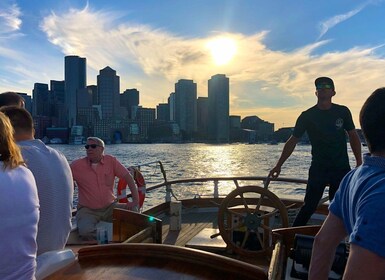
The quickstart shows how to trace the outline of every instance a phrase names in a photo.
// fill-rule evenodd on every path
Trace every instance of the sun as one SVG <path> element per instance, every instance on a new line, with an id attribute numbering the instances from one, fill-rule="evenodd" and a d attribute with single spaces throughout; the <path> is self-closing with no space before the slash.
<path id="1" fill-rule="evenodd" d="M 219 66 L 219 65 L 223 65 L 229 63 L 232 59 L 236 53 L 237 50 L 237 46 L 235 40 L 231 38 L 225 37 L 219 37 L 221 38 L 216 38 L 208 42 L 206 46 L 210 51 L 215 64 Z"/>

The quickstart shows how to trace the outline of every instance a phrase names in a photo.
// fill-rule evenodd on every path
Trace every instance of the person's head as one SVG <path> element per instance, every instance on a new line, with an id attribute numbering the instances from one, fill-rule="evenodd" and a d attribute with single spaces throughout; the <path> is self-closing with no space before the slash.
<path id="1" fill-rule="evenodd" d="M 10 120 L 15 132 L 14 137 L 16 141 L 27 140 L 33 139 L 34 135 L 34 130 L 33 119 L 30 113 L 26 109 L 15 106 L 7 106 L 0 108 L 0 111 L 4 113 Z"/>
<path id="2" fill-rule="evenodd" d="M 18 106 L 24 108 L 25 106 L 25 101 L 23 97 L 18 94 L 14 92 L 5 92 L 0 94 L 0 108 L 4 106 L 8 106 L 13 105 Z"/>
<path id="3" fill-rule="evenodd" d="M 104 149 L 105 145 L 103 140 L 97 137 L 88 137 L 87 140 L 85 147 L 87 156 L 90 161 L 95 163 L 100 161 L 104 152 Z"/>
<path id="4" fill-rule="evenodd" d="M 335 89 L 334 83 L 332 79 L 328 77 L 318 77 L 315 81 L 316 92 L 315 93 L 319 100 L 320 99 L 330 99 L 336 94 Z"/>
<path id="5" fill-rule="evenodd" d="M 360 114 L 360 122 L 361 128 L 367 142 L 368 148 L 371 153 L 385 153 L 385 87 L 375 90 L 367 99 L 361 109 Z"/>
<path id="6" fill-rule="evenodd" d="M 0 112 L 0 159 L 3 163 L 4 169 L 8 168 L 12 169 L 18 166 L 24 164 L 23 159 L 19 148 L 15 142 L 13 136 L 13 128 L 9 119 L 6 115 Z"/>

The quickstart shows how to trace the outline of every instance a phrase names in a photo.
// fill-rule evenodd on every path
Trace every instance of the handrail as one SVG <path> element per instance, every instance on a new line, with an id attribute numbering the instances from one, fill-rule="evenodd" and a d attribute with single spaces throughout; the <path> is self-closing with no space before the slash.
<path id="1" fill-rule="evenodd" d="M 229 176 L 231 177 L 225 176 L 220 176 L 218 177 L 210 177 L 190 178 L 178 179 L 166 181 L 147 188 L 147 191 L 149 191 L 168 185 L 178 184 L 185 183 L 204 182 L 211 181 L 264 181 L 266 180 L 266 176 Z M 270 182 L 274 181 L 279 182 L 306 184 L 308 180 L 304 179 L 279 177 L 281 178 L 270 178 Z"/>
<path id="2" fill-rule="evenodd" d="M 272 178 L 265 176 L 219 176 L 207 177 L 187 178 L 168 180 L 166 172 L 163 165 L 161 161 L 154 161 L 142 164 L 134 165 L 139 168 L 142 166 L 148 166 L 154 164 L 159 164 L 160 170 L 162 174 L 163 178 L 163 182 L 146 187 L 146 192 L 150 192 L 159 188 L 166 187 L 166 201 L 171 201 L 171 196 L 177 199 L 174 194 L 171 186 L 177 184 L 197 183 L 208 182 L 212 181 L 214 184 L 214 197 L 218 197 L 218 182 L 223 181 L 233 181 L 234 184 L 239 186 L 238 181 L 261 181 L 262 186 L 267 189 L 270 183 L 274 181 L 275 182 L 295 183 L 300 184 L 307 184 L 307 179 L 291 178 L 282 177 L 276 178 Z M 128 197 L 132 196 L 128 193 Z"/>

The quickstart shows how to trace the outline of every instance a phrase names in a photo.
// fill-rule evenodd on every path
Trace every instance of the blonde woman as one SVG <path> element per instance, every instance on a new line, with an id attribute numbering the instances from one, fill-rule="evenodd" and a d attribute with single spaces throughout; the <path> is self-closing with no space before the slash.
<path id="1" fill-rule="evenodd" d="M 31 172 L 25 166 L 20 151 L 13 138 L 13 129 L 9 120 L 4 114 L 0 112 L 0 237 L 0 251 L 2 255 L 0 258 L 0 279 L 35 279 L 37 245 L 36 244 L 37 228 L 39 217 L 39 202 L 35 180 Z"/>

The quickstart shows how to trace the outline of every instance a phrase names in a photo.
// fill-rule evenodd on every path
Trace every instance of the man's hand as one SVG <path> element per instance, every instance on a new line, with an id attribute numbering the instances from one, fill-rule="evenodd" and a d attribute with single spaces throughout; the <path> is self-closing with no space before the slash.
<path id="1" fill-rule="evenodd" d="M 281 171 L 281 167 L 275 166 L 269 173 L 269 177 L 273 178 L 277 178 L 279 175 Z"/>
<path id="2" fill-rule="evenodd" d="M 139 208 L 137 204 L 137 203 L 129 201 L 129 202 L 126 203 L 126 209 L 131 211 L 138 212 L 139 212 Z"/>

